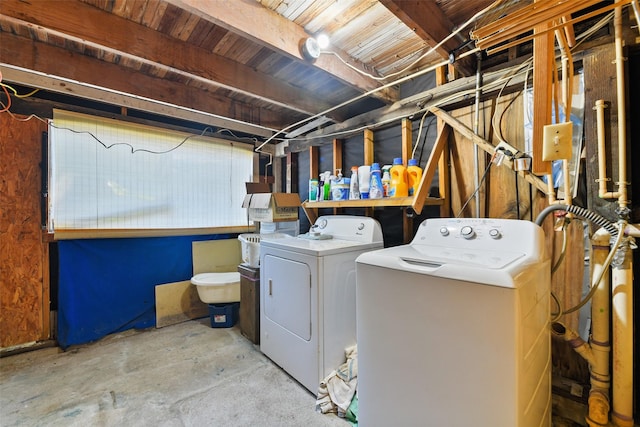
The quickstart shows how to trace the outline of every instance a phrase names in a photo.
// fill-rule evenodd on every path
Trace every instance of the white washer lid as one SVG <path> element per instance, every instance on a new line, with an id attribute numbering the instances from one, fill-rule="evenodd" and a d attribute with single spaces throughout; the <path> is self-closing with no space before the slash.
<path id="1" fill-rule="evenodd" d="M 191 278 L 191 283 L 195 285 L 216 286 L 223 286 L 236 283 L 240 281 L 240 272 L 224 272 L 222 273 L 201 273 L 196 275 Z"/>

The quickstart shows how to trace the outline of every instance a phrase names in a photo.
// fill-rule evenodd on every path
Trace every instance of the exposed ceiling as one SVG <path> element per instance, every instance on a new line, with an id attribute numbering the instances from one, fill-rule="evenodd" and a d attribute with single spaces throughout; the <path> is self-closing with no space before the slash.
<path id="1" fill-rule="evenodd" d="M 453 66 L 460 75 L 467 76 L 475 71 L 474 57 L 459 58 L 466 51 L 465 42 L 474 28 L 491 22 L 511 10 L 531 4 L 530 0 L 300 0 L 1 0 L 0 5 L 0 68 L 6 81 L 92 99 L 132 109 L 140 109 L 174 117 L 185 118 L 266 138 L 283 129 L 294 130 L 306 119 L 313 118 L 308 128 L 313 129 L 324 123 L 338 123 L 369 110 L 392 104 L 401 98 L 397 79 L 447 61 L 454 51 L 458 59 Z M 306 60 L 301 51 L 301 44 L 306 38 L 327 33 L 331 44 L 315 61 Z M 492 8 L 465 27 L 467 21 L 493 4 Z"/>

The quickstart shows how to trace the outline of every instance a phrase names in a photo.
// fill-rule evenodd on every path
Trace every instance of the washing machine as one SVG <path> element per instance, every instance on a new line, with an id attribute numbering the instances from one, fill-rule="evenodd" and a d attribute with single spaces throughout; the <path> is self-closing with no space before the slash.
<path id="1" fill-rule="evenodd" d="M 260 242 L 260 350 L 315 395 L 321 380 L 345 362 L 345 348 L 356 344 L 356 323 L 355 290 L 356 284 L 355 259 L 365 252 L 383 247 L 382 231 L 379 223 L 373 218 L 357 216 L 336 215 L 319 217 L 307 233 L 294 237 L 287 236 L 275 239 L 264 236 Z"/>
<path id="2" fill-rule="evenodd" d="M 551 425 L 550 335 L 547 326 L 550 308 L 550 261 L 546 254 L 543 230 L 535 224 L 527 221 L 496 219 L 427 219 L 419 226 L 412 243 L 362 254 L 356 259 L 359 424 L 369 427 L 394 425 L 421 426 L 539 427 Z"/>

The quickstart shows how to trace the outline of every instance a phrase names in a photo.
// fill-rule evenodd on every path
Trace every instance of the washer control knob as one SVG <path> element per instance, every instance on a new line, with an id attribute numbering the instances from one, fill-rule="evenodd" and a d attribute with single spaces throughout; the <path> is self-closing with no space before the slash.
<path id="1" fill-rule="evenodd" d="M 327 225 L 327 220 L 323 218 L 324 219 L 320 219 L 316 224 L 317 227 L 321 229 L 324 229 Z"/>
<path id="2" fill-rule="evenodd" d="M 439 231 L 442 236 L 447 236 L 449 235 L 449 231 L 448 228 L 443 226 L 444 227 L 441 227 Z"/>
<path id="3" fill-rule="evenodd" d="M 357 228 L 359 230 L 363 230 L 365 228 L 365 224 L 364 223 L 360 223 Z"/>
<path id="4" fill-rule="evenodd" d="M 466 239 L 471 239 L 475 236 L 475 232 L 471 226 L 463 226 L 460 231 L 460 234 Z"/>
<path id="5" fill-rule="evenodd" d="M 499 230 L 497 229 L 490 229 L 489 232 L 490 237 L 494 239 L 499 239 L 501 238 L 501 234 Z"/>

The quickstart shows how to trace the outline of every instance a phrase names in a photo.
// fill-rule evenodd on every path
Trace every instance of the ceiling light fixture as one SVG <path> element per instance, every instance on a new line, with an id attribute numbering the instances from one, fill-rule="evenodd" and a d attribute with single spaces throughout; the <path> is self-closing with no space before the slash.
<path id="1" fill-rule="evenodd" d="M 320 49 L 323 50 L 328 48 L 330 43 L 329 36 L 326 34 L 322 33 L 316 37 L 317 42 Z"/>
<path id="2" fill-rule="evenodd" d="M 320 56 L 321 50 L 319 45 L 316 39 L 311 37 L 308 37 L 302 41 L 301 47 L 300 47 L 302 55 L 306 60 L 314 61 Z"/>

